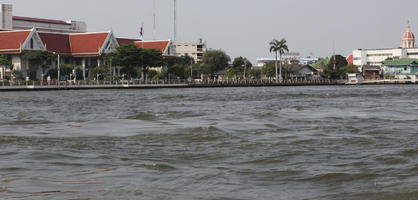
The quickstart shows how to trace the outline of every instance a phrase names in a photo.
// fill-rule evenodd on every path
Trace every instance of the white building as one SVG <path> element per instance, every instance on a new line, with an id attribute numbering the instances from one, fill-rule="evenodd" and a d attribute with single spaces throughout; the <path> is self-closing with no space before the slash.
<path id="1" fill-rule="evenodd" d="M 35 27 L 39 31 L 55 32 L 68 33 L 82 33 L 87 32 L 87 27 L 86 22 L 69 20 L 69 21 L 58 20 L 46 19 L 27 17 L 13 16 L 13 6 L 8 4 L 0 4 L 0 30 L 30 30 Z"/>
<path id="2" fill-rule="evenodd" d="M 405 58 L 418 58 L 418 48 L 415 48 L 415 38 L 414 34 L 410 31 L 410 26 L 408 23 L 407 29 L 403 36 L 402 41 L 402 47 L 397 48 L 377 49 L 361 49 L 353 51 L 353 64 L 360 67 L 365 65 L 376 66 L 382 66 L 384 61 L 388 58 L 396 59 Z"/>
<path id="3" fill-rule="evenodd" d="M 175 44 L 176 52 L 178 56 L 185 56 L 187 55 L 191 57 L 196 61 L 194 62 L 201 62 L 204 54 L 206 51 L 206 44 L 201 40 L 198 42 L 187 42 L 183 43 L 177 42 Z"/>

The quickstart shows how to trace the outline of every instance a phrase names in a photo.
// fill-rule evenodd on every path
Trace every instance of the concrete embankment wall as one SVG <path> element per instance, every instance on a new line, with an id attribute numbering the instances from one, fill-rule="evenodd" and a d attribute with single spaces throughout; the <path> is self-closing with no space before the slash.
<path id="1" fill-rule="evenodd" d="M 212 88 L 235 87 L 273 87 L 306 86 L 321 86 L 342 85 L 346 85 L 343 83 L 335 82 L 331 82 L 313 83 L 307 82 L 303 83 L 301 82 L 299 83 L 282 83 L 278 84 L 274 83 L 210 83 L 188 84 L 133 84 L 101 85 L 40 85 L 31 85 L 9 86 L 0 86 L 0 92 L 13 91 L 39 91 L 62 90 L 82 90 L 105 89 L 148 89 L 171 88 Z M 367 85 L 396 84 L 416 84 L 416 83 L 404 81 L 380 81 L 376 82 L 371 81 L 367 82 L 363 82 L 362 84 Z"/>

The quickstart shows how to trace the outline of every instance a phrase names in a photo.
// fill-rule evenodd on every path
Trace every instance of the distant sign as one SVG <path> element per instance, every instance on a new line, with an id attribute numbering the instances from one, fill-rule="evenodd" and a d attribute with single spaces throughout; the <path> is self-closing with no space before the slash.
<path id="1" fill-rule="evenodd" d="M 288 53 L 284 53 L 283 56 L 288 57 L 299 57 L 300 55 L 300 53 L 298 52 L 286 52 Z"/>

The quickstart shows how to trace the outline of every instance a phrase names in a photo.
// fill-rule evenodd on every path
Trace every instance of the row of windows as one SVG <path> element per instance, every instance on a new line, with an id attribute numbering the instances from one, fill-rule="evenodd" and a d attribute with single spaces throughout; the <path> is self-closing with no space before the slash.
<path id="1" fill-rule="evenodd" d="M 384 57 L 382 56 L 388 57 L 392 56 L 392 54 L 367 54 L 368 57 Z"/>

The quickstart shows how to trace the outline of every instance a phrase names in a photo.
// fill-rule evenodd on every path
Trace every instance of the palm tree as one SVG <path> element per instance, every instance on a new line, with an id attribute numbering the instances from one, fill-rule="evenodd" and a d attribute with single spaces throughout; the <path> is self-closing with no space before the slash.
<path id="1" fill-rule="evenodd" d="M 270 43 L 270 52 L 275 52 L 275 67 L 276 79 L 276 83 L 278 83 L 279 82 L 278 73 L 278 53 L 280 57 L 280 82 L 282 81 L 282 56 L 285 52 L 285 51 L 289 52 L 288 47 L 286 43 L 287 42 L 285 38 L 284 38 L 279 41 L 275 39 L 273 39 Z"/>

